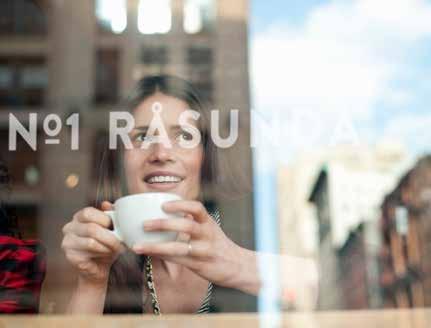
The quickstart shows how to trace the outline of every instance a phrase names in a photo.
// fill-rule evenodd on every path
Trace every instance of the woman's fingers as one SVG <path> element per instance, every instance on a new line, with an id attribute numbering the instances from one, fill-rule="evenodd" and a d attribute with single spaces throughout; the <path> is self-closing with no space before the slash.
<path id="1" fill-rule="evenodd" d="M 97 239 L 80 237 L 76 235 L 72 234 L 67 234 L 63 240 L 62 245 L 62 249 L 71 249 L 79 251 L 84 251 L 98 254 L 102 255 L 111 254 L 112 250 L 106 246 L 95 240 Z"/>
<path id="2" fill-rule="evenodd" d="M 69 233 L 74 234 L 80 237 L 86 238 L 90 238 L 94 239 L 98 242 L 107 247 L 112 251 L 117 252 L 121 250 L 121 243 L 110 230 L 106 229 L 95 223 L 89 223 L 83 224 L 78 222 L 74 222 L 69 225 L 65 226 L 64 230 L 66 234 Z"/>
<path id="3" fill-rule="evenodd" d="M 203 204 L 197 201 L 188 201 L 181 200 L 177 201 L 173 201 L 165 202 L 162 207 L 165 211 L 170 213 L 179 212 L 184 212 L 187 214 L 191 214 L 195 220 L 202 223 L 207 221 L 209 219 L 208 214 Z"/>
<path id="4" fill-rule="evenodd" d="M 108 201 L 103 201 L 101 205 L 102 212 L 103 211 L 108 211 L 113 210 L 114 207 L 112 203 Z"/>
<path id="5" fill-rule="evenodd" d="M 91 207 L 87 207 L 80 211 L 75 214 L 73 219 L 80 222 L 85 223 L 95 223 L 105 228 L 110 228 L 112 223 L 112 222 L 109 216 L 101 211 L 95 208 Z"/>
<path id="6" fill-rule="evenodd" d="M 179 242 L 150 243 L 146 243 L 138 244 L 133 247 L 133 251 L 138 254 L 142 254 L 154 256 L 165 257 L 185 256 L 190 257 L 206 257 L 211 256 L 208 249 L 203 242 L 197 241 L 193 241 L 189 243 Z"/>
<path id="7" fill-rule="evenodd" d="M 202 228 L 199 223 L 189 219 L 184 218 L 184 219 L 179 218 L 177 219 L 157 219 L 146 221 L 144 224 L 144 231 L 172 231 L 180 233 L 185 233 L 189 235 L 194 238 L 199 238 L 202 233 Z"/>

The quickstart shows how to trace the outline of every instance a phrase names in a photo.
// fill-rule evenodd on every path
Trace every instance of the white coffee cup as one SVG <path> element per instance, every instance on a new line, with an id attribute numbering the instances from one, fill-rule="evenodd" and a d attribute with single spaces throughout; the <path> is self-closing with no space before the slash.
<path id="1" fill-rule="evenodd" d="M 154 193 L 143 193 L 130 195 L 117 199 L 114 204 L 114 211 L 104 211 L 111 219 L 113 223 L 113 234 L 121 241 L 131 248 L 136 244 L 143 243 L 153 243 L 173 241 L 177 239 L 177 233 L 166 231 L 161 232 L 155 231 L 144 231 L 144 222 L 155 219 L 165 219 L 182 218 L 184 215 L 168 213 L 162 210 L 162 204 L 169 201 L 182 200 L 178 195 L 169 193 L 156 192 Z"/>

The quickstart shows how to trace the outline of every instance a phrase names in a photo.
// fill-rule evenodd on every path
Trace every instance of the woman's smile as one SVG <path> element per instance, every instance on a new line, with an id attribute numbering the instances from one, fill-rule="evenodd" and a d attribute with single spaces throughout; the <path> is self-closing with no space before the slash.
<path id="1" fill-rule="evenodd" d="M 184 177 L 178 174 L 168 171 L 155 171 L 145 175 L 143 180 L 149 189 L 152 189 L 162 191 L 166 191 L 174 189 L 178 187 L 184 179 Z"/>

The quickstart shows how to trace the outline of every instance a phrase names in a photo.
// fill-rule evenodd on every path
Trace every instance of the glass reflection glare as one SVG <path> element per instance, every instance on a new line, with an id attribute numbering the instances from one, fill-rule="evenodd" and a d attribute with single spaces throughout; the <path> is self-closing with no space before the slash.
<path id="1" fill-rule="evenodd" d="M 145 34 L 161 34 L 168 33 L 171 29 L 172 21 L 171 0 L 140 0 L 138 8 L 138 29 L 140 33 Z"/>
<path id="2" fill-rule="evenodd" d="M 121 34 L 125 30 L 127 26 L 127 7 L 126 0 L 96 0 L 96 15 L 101 25 L 106 28 L 110 29 L 113 33 L 117 34 Z"/>

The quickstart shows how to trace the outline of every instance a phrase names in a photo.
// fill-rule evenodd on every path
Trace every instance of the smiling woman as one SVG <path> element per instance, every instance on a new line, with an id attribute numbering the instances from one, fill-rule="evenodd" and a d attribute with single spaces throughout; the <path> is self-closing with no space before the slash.
<path id="1" fill-rule="evenodd" d="M 103 169 L 107 174 L 104 178 L 104 184 L 101 189 L 110 193 L 103 198 L 114 200 L 123 195 L 150 192 L 169 192 L 177 194 L 184 199 L 192 200 L 197 199 L 203 201 L 205 197 L 202 192 L 201 183 L 212 184 L 215 177 L 216 149 L 208 137 L 207 123 L 209 120 L 197 93 L 189 83 L 178 78 L 165 76 L 154 76 L 141 80 L 126 105 L 134 116 L 135 128 L 129 133 L 134 147 L 128 150 L 107 150 L 109 159 L 102 164 L 118 166 Z M 151 260 L 149 256 L 140 256 L 126 250 L 112 266 L 109 280 L 104 312 L 140 312 L 144 311 L 159 312 L 160 308 L 156 303 L 151 310 L 148 302 L 151 298 L 153 304 L 157 298 L 155 290 L 151 284 L 143 284 L 142 270 L 146 263 L 146 279 L 152 280 L 153 265 L 159 273 L 158 277 L 163 277 L 163 270 L 157 270 L 161 263 L 156 259 Z M 191 134 L 178 126 L 179 116 L 188 109 L 197 110 L 201 115 L 200 120 L 188 122 L 201 132 L 201 142 L 193 149 L 186 149 L 178 146 L 179 140 L 192 138 Z M 142 143 L 160 135 L 150 135 L 148 127 L 154 119 L 154 105 L 162 109 L 159 114 L 163 125 L 163 130 L 167 132 L 172 148 L 167 147 L 162 143 L 154 142 L 146 149 L 141 149 Z M 201 300 L 208 297 L 201 296 L 211 292 L 212 285 L 196 276 L 189 280 L 200 286 Z M 178 302 L 178 304 L 164 304 L 163 309 L 170 312 L 184 312 L 183 305 L 188 302 Z M 202 312 L 208 309 L 208 302 L 204 302 L 197 311 Z M 119 186 L 113 189 L 105 184 L 116 180 Z"/>
<path id="2" fill-rule="evenodd" d="M 204 206 L 205 194 L 205 185 L 218 185 L 220 175 L 216 174 L 216 148 L 209 138 L 207 113 L 195 90 L 187 81 L 171 76 L 151 76 L 140 81 L 126 104 L 136 123 L 129 134 L 135 147 L 110 149 L 107 141 L 101 165 L 101 176 L 98 195 L 97 208 L 89 207 L 78 211 L 63 229 L 64 235 L 62 245 L 67 258 L 78 271 L 78 282 L 68 309 L 70 313 L 209 313 L 213 284 L 255 295 L 260 291 L 263 281 L 258 269 L 258 256 L 272 262 L 280 260 L 275 256 L 268 256 L 241 247 L 228 238 L 221 228 L 218 211 L 211 212 Z M 178 237 L 175 241 L 133 244 L 127 249 L 110 230 L 112 223 L 106 212 L 113 209 L 112 202 L 123 196 L 154 192 L 168 192 L 180 196 L 181 200 L 165 202 L 162 207 L 167 214 L 185 214 L 180 218 L 155 218 L 144 222 L 143 231 L 160 232 L 176 232 Z M 314 287 L 315 279 L 299 279 L 307 271 L 314 271 L 288 257 L 285 265 L 292 270 L 284 275 L 289 282 L 295 281 L 294 287 L 290 284 L 283 293 L 290 296 L 294 290 Z M 187 125 L 199 131 L 201 138 L 195 147 L 187 148 L 174 146 L 186 139 L 194 139 L 191 133 L 177 125 L 179 116 L 188 109 L 192 109 L 202 114 L 199 120 L 189 120 Z M 168 148 L 163 142 L 151 142 L 148 147 L 141 147 L 142 143 L 160 136 L 156 129 L 150 133 L 155 104 L 164 108 L 158 118 L 165 127 L 167 136 L 174 145 Z M 301 274 L 291 274 L 294 267 Z"/>
<path id="3" fill-rule="evenodd" d="M 126 102 L 126 107 L 134 117 L 135 125 L 129 136 L 133 144 L 132 149 L 125 149 L 120 141 L 119 149 L 110 149 L 107 141 L 100 165 L 100 175 L 97 200 L 97 207 L 110 210 L 111 204 L 103 201 L 113 201 L 125 195 L 152 192 L 169 192 L 179 195 L 184 200 L 189 202 L 183 212 L 188 213 L 190 219 L 198 220 L 204 216 L 204 220 L 226 238 L 230 244 L 235 245 L 225 237 L 219 226 L 220 222 L 218 212 L 209 214 L 201 204 L 206 199 L 205 190 L 217 183 L 216 164 L 216 148 L 210 139 L 208 134 L 209 118 L 196 90 L 187 81 L 171 76 L 151 76 L 138 82 L 135 89 Z M 133 251 L 126 249 L 105 232 L 110 225 L 110 221 L 101 211 L 91 208 L 76 213 L 73 220 L 64 229 L 65 236 L 62 245 L 69 261 L 77 267 L 80 273 L 78 287 L 69 308 L 70 312 L 80 312 L 87 303 L 86 311 L 110 313 L 135 313 L 150 312 L 159 313 L 161 307 L 164 312 L 208 312 L 212 287 L 211 281 L 194 272 L 192 268 L 167 260 L 158 250 L 138 248 Z M 172 146 L 167 148 L 162 142 L 151 142 L 149 147 L 141 147 L 143 143 L 160 136 L 158 131 L 151 132 L 149 127 L 154 117 L 154 105 L 164 108 L 158 114 Z M 179 147 L 180 141 L 191 141 L 195 136 L 188 130 L 178 124 L 180 115 L 191 108 L 200 114 L 199 120 L 190 119 L 185 123 L 199 133 L 200 141 L 193 147 Z M 187 231 L 181 231 L 180 238 L 176 251 L 184 250 L 183 245 L 189 251 L 191 236 Z M 155 219 L 153 226 L 145 226 L 148 230 L 171 229 L 171 227 L 158 227 Z M 97 236 L 91 237 L 87 230 L 91 226 Z M 200 206 L 198 211 L 191 212 L 190 207 Z M 93 250 L 86 249 L 85 244 L 93 244 Z M 155 281 L 159 287 L 156 296 Z M 95 291 L 92 295 L 88 295 L 89 290 Z M 186 258 L 183 254 L 176 259 Z M 91 216 L 99 218 L 92 221 Z M 174 205 L 173 211 L 179 211 Z M 185 206 L 180 202 L 177 206 Z"/>

